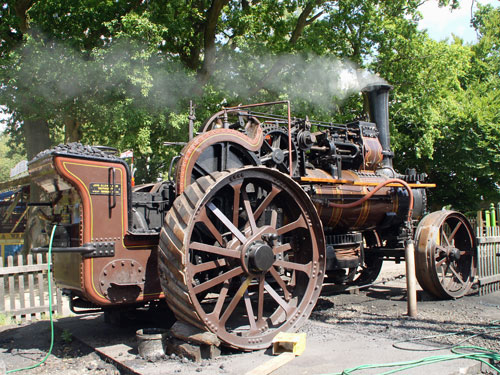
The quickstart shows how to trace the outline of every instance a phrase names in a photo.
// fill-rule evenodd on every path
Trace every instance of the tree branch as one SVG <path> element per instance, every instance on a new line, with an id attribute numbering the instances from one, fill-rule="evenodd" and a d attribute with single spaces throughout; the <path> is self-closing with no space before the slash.
<path id="1" fill-rule="evenodd" d="M 325 2 L 327 0 L 316 0 L 308 2 L 300 14 L 295 27 L 290 38 L 289 43 L 292 45 L 296 43 L 302 34 L 305 27 L 309 24 L 314 20 L 308 23 L 307 19 L 314 9 L 317 6 Z M 320 15 L 317 15 L 312 18 L 316 19 Z"/>
<path id="2" fill-rule="evenodd" d="M 19 20 L 20 24 L 20 31 L 24 34 L 28 31 L 29 27 L 29 18 L 28 13 L 29 9 L 33 6 L 34 2 L 34 0 L 19 0 L 15 2 L 14 9 L 15 13 Z"/>
<path id="3" fill-rule="evenodd" d="M 215 61 L 215 49 L 216 31 L 219 18 L 222 11 L 223 7 L 229 3 L 229 0 L 213 0 L 211 5 L 207 13 L 206 21 L 204 31 L 204 57 L 202 66 L 198 74 L 199 83 L 204 84 L 212 74 Z"/>
<path id="4" fill-rule="evenodd" d="M 323 4 L 327 0 L 314 0 L 307 3 L 305 7 L 300 14 L 294 29 L 291 36 L 289 40 L 289 44 L 292 45 L 296 44 L 296 43 L 302 34 L 305 27 L 309 25 L 322 15 L 323 11 L 318 12 L 318 13 L 308 20 L 309 15 L 311 14 L 316 6 Z M 251 96 L 258 92 L 263 86 L 266 81 L 272 76 L 278 74 L 282 66 L 280 61 L 278 60 L 264 76 L 254 87 L 249 93 L 249 96 Z"/>
<path id="5" fill-rule="evenodd" d="M 306 26 L 310 25 L 311 24 L 322 15 L 324 14 L 324 11 L 321 11 L 319 12 L 311 18 L 310 19 L 306 21 Z"/>

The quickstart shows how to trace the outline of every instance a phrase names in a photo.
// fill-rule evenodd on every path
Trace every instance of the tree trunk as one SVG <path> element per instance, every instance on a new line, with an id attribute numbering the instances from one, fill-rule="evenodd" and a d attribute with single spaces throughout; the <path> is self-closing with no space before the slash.
<path id="1" fill-rule="evenodd" d="M 25 120 L 23 126 L 24 133 L 25 139 L 25 145 L 28 161 L 35 157 L 37 153 L 43 150 L 47 149 L 51 147 L 51 141 L 49 135 L 49 128 L 48 124 L 45 120 L 41 119 L 34 120 Z"/>
<path id="2" fill-rule="evenodd" d="M 80 128 L 80 124 L 76 119 L 69 117 L 65 119 L 65 143 L 77 142 L 80 140 L 81 136 Z"/>
<path id="3" fill-rule="evenodd" d="M 37 119 L 39 120 L 26 120 L 23 125 L 25 140 L 25 145 L 28 161 L 32 160 L 40 151 L 47 149 L 51 147 L 51 141 L 49 135 L 49 127 L 45 120 Z M 24 236 L 24 244 L 22 252 L 26 254 L 34 247 L 42 246 L 47 244 L 47 235 L 44 231 L 45 227 L 45 223 L 37 216 L 37 211 L 42 208 L 35 207 L 29 208 Z M 42 191 L 35 183 L 30 183 L 30 203 L 40 202 Z"/>

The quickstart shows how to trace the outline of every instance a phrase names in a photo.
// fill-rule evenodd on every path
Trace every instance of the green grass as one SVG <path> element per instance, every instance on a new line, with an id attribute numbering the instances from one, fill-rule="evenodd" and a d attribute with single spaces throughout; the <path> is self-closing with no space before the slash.
<path id="1" fill-rule="evenodd" d="M 0 326 L 12 325 L 17 323 L 11 316 L 3 313 L 0 313 Z"/>

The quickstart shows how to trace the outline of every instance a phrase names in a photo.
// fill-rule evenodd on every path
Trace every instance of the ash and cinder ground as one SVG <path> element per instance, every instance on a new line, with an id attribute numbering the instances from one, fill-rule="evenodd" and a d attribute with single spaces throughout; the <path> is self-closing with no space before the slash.
<path id="1" fill-rule="evenodd" d="M 384 268 L 378 284 L 356 294 L 345 293 L 328 295 L 328 286 L 320 298 L 309 320 L 300 331 L 307 332 L 307 340 L 323 342 L 325 346 L 338 346 L 338 336 L 349 337 L 350 333 L 359 340 L 360 335 L 367 343 L 383 339 L 404 348 L 421 351 L 416 358 L 434 354 L 423 350 L 460 345 L 474 345 L 500 352 L 500 323 L 495 323 L 500 317 L 500 292 L 485 296 L 470 295 L 458 300 L 438 301 L 420 290 L 418 300 L 418 318 L 410 318 L 406 315 L 407 307 L 404 278 L 396 278 L 404 272 L 404 265 L 387 264 Z M 153 363 L 144 360 L 138 356 L 135 348 L 135 330 L 142 327 L 131 326 L 126 328 L 108 327 L 92 348 L 80 341 L 78 337 L 85 328 L 80 327 L 99 321 L 103 326 L 102 317 L 94 315 L 94 320 L 76 322 L 80 333 L 65 329 L 64 321 L 77 318 L 62 318 L 56 326 L 54 350 L 44 365 L 19 374 L 88 374 L 111 375 L 132 372 L 99 356 L 93 348 L 125 343 L 134 349 L 126 353 L 120 353 L 114 358 L 142 374 L 181 373 L 192 373 L 217 374 L 232 373 L 228 361 L 247 363 L 250 370 L 255 362 L 265 361 L 264 352 L 248 353 L 224 350 L 222 357 L 195 363 L 173 356 L 164 356 Z M 18 325 L 0 327 L 0 358 L 9 370 L 31 365 L 43 358 L 49 349 L 50 332 L 48 320 Z M 438 335 L 422 341 L 411 341 L 417 338 Z M 363 347 L 363 343 L 359 341 L 359 347 Z"/>

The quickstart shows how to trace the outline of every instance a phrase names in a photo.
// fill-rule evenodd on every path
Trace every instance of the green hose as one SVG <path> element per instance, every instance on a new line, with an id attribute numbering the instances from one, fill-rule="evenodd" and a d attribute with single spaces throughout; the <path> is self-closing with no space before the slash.
<path id="1" fill-rule="evenodd" d="M 22 368 L 10 370 L 6 371 L 7 374 L 31 369 L 38 367 L 43 364 L 47 360 L 51 353 L 53 348 L 54 340 L 54 329 L 52 309 L 52 295 L 51 290 L 52 292 L 51 281 L 51 257 L 53 240 L 55 232 L 57 225 L 54 225 L 51 233 L 48 252 L 48 257 L 47 261 L 48 267 L 48 273 L 49 307 L 49 311 L 51 334 L 51 341 L 50 345 L 49 350 L 44 358 L 37 364 Z"/>
<path id="2" fill-rule="evenodd" d="M 399 362 L 383 364 L 371 364 L 361 365 L 350 369 L 346 369 L 339 373 L 322 374 L 325 375 L 349 375 L 357 371 L 369 369 L 385 368 L 398 367 L 378 374 L 376 375 L 386 375 L 418 367 L 435 363 L 460 359 L 469 359 L 478 361 L 486 365 L 500 374 L 500 370 L 497 366 L 500 361 L 500 353 L 478 346 L 455 346 L 450 348 L 453 354 L 445 355 L 430 356 L 419 360 L 403 362 Z M 460 334 L 460 331 L 455 333 L 429 336 L 417 339 L 408 340 L 405 342 L 414 341 L 421 339 Z M 498 331 L 497 320 L 490 325 L 492 331 Z M 404 349 L 397 346 L 393 345 L 397 348 Z M 469 339 L 480 334 L 467 338 Z M 484 329 L 486 331 L 488 327 Z"/>

